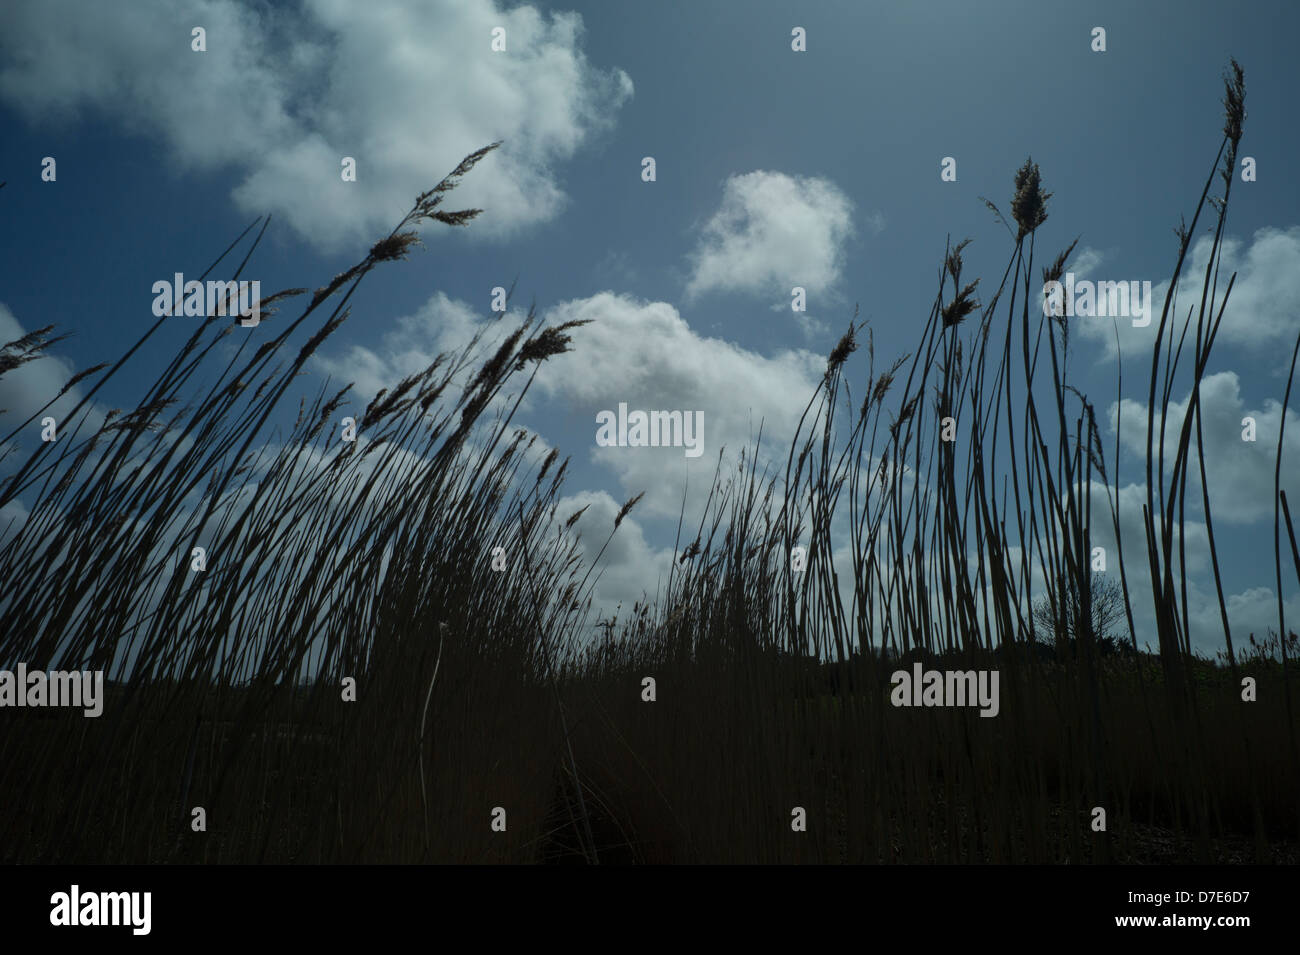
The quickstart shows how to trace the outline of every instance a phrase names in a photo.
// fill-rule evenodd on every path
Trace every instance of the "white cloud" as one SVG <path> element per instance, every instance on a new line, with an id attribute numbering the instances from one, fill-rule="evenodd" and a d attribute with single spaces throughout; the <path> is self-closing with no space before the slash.
<path id="1" fill-rule="evenodd" d="M 1272 520 L 1274 477 L 1282 403 L 1269 398 L 1260 409 L 1248 408 L 1241 394 L 1238 374 L 1229 371 L 1206 376 L 1201 383 L 1202 430 L 1205 441 L 1205 464 L 1213 518 L 1228 523 L 1250 523 L 1264 519 Z M 1145 404 L 1126 399 L 1118 406 L 1112 402 L 1109 413 L 1111 433 L 1115 432 L 1117 410 L 1121 414 L 1121 444 L 1145 461 L 1147 434 L 1147 409 Z M 1300 472 L 1300 414 L 1288 409 L 1282 467 L 1282 487 L 1291 499 L 1300 499 L 1300 485 L 1295 484 Z M 1192 398 L 1189 392 L 1182 401 L 1169 401 L 1165 426 L 1165 450 L 1166 472 L 1171 473 L 1182 426 Z M 1194 422 L 1189 452 L 1193 455 L 1188 478 L 1188 507 L 1200 514 L 1201 499 L 1199 471 L 1196 461 L 1196 436 Z M 1249 415 L 1256 421 L 1256 441 L 1242 441 L 1242 420 Z M 1158 451 L 1159 417 L 1157 413 L 1152 444 Z"/>
<path id="2" fill-rule="evenodd" d="M 648 598 L 653 601 L 661 584 L 666 584 L 673 557 L 671 549 L 657 549 L 648 544 L 641 526 L 633 516 L 626 517 L 614 532 L 614 521 L 623 504 L 603 491 L 582 491 L 559 499 L 556 514 L 561 522 L 585 507 L 572 530 L 578 533 L 584 564 L 592 567 L 599 553 L 600 561 L 595 572 L 599 577 L 595 584 L 593 606 L 598 618 L 609 617 L 621 603 L 624 617 L 629 613 L 634 603 Z"/>
<path id="3" fill-rule="evenodd" d="M 765 453 L 783 464 L 800 415 L 815 392 L 826 367 L 826 357 L 804 350 L 782 350 L 769 357 L 719 339 L 704 337 L 693 331 L 672 305 L 607 293 L 559 304 L 546 315 L 549 324 L 591 318 L 592 324 L 574 331 L 576 351 L 552 357 L 543 367 L 535 383 L 540 394 L 559 399 L 583 421 L 594 460 L 615 472 L 625 493 L 647 492 L 642 506 L 647 513 L 676 519 L 680 511 L 683 484 L 687 481 L 701 504 L 714 475 L 722 445 L 733 454 L 757 439 L 761 423 Z M 630 409 L 702 411 L 704 453 L 688 459 L 680 448 L 597 447 L 595 415 L 600 410 L 616 410 L 621 401 Z"/>
<path id="4" fill-rule="evenodd" d="M 1226 648 L 1217 595 L 1214 588 L 1207 530 L 1204 523 L 1190 518 L 1174 530 L 1172 548 L 1176 597 L 1181 615 L 1181 574 L 1178 554 L 1185 554 L 1190 642 L 1194 650 L 1211 658 Z M 1139 648 L 1157 650 L 1159 642 L 1149 568 L 1142 510 L 1146 503 L 1145 485 L 1133 483 L 1120 487 L 1117 504 L 1125 570 L 1136 638 Z M 1249 587 L 1239 593 L 1225 592 L 1225 602 L 1238 653 L 1251 631 L 1261 638 L 1270 626 L 1277 630 L 1277 606 L 1273 591 L 1266 587 Z M 1117 583 L 1120 579 L 1119 551 L 1109 501 L 1115 490 L 1095 481 L 1090 484 L 1092 522 L 1089 535 L 1092 546 L 1104 548 L 1106 559 L 1105 575 Z M 1046 597 L 1046 579 L 1041 567 L 1041 556 L 1036 550 L 1031 558 L 1032 602 L 1037 603 Z M 1013 545 L 1008 552 L 1008 561 L 1017 577 L 1022 548 Z M 1288 618 L 1300 619 L 1294 615 L 1300 607 L 1300 594 L 1288 598 Z M 1121 619 L 1117 629 L 1126 643 L 1129 638 L 1127 619 Z M 1219 561 L 1226 559 L 1220 540 Z M 1022 603 L 1022 612 L 1028 612 L 1029 603 Z M 1157 516 L 1156 535 L 1161 531 Z"/>
<path id="5" fill-rule="evenodd" d="M 1278 362 L 1289 355 L 1300 321 L 1300 225 L 1284 229 L 1265 227 L 1255 232 L 1248 245 L 1238 238 L 1224 239 L 1218 279 L 1218 303 L 1234 270 L 1238 274 L 1227 305 L 1215 350 L 1231 345 L 1259 352 L 1277 348 Z M 1153 282 L 1151 325 L 1134 328 L 1130 319 L 1077 318 L 1074 324 L 1083 336 L 1104 343 L 1103 361 L 1113 361 L 1116 354 L 1115 328 L 1119 333 L 1119 346 L 1124 357 L 1149 362 L 1169 281 Z M 1188 346 L 1193 342 L 1205 272 L 1213 239 L 1203 236 L 1194 242 L 1183 270 L 1167 322 L 1166 341 L 1172 332 L 1176 342 L 1191 307 L 1193 329 L 1188 335 Z M 1079 256 L 1081 263 L 1075 274 L 1083 274 L 1085 265 L 1094 272 L 1101 259 L 1090 258 L 1094 251 L 1086 249 Z M 1141 278 L 1112 269 L 1096 278 L 1118 281 Z M 1212 318 L 1207 307 L 1206 327 Z"/>
<path id="6" fill-rule="evenodd" d="M 65 386 L 75 372 L 70 363 L 52 354 L 46 353 L 0 376 L 0 436 L 4 435 L 36 413 Z M 4 304 L 0 302 L 0 346 L 19 339 L 28 333 Z M 81 399 L 81 390 L 75 386 L 43 413 L 56 418 L 60 425 Z M 91 429 L 98 427 L 103 418 L 95 408 L 83 408 L 83 414 L 89 411 L 88 423 Z M 29 427 L 39 430 L 39 422 L 34 422 Z M 56 328 L 51 334 L 60 334 Z"/>
<path id="7" fill-rule="evenodd" d="M 500 236 L 553 217 L 565 202 L 553 168 L 604 127 L 633 90 L 625 72 L 594 68 L 581 50 L 582 20 L 576 13 L 542 14 L 527 4 L 502 11 L 495 0 L 370 0 L 363 4 L 333 0 L 313 0 L 294 11 L 213 0 L 138 0 L 129 4 L 88 4 L 73 0 L 18 0 L 7 4 L 0 39 L 0 98 L 38 122 L 73 118 L 84 107 L 107 113 L 132 130 L 159 136 L 182 167 L 236 169 L 242 178 L 233 195 L 242 211 L 277 214 L 317 247 L 333 250 L 382 238 L 418 195 L 444 177 L 467 153 L 500 139 L 506 144 L 479 165 L 448 202 L 449 208 L 484 208 L 473 235 Z M 192 52 L 190 30 L 197 25 L 207 29 L 207 53 Z M 357 182 L 343 183 L 340 162 L 345 155 L 357 159 Z M 491 51 L 491 30 L 506 28 L 507 52 Z"/>
<path id="8" fill-rule="evenodd" d="M 405 377 L 424 371 L 443 352 L 457 354 L 471 343 L 476 334 L 482 333 L 481 348 L 490 349 L 503 337 L 517 328 L 517 323 L 504 318 L 494 322 L 484 320 L 465 302 L 454 300 L 440 292 L 430 298 L 416 313 L 398 318 L 382 337 L 375 349 L 353 344 L 341 355 L 335 356 L 321 349 L 310 359 L 319 371 L 332 377 L 337 386 L 351 381 L 354 385 L 351 393 L 361 400 L 362 407 L 382 389 L 393 387 Z M 482 361 L 471 364 L 471 373 L 478 368 Z"/>
<path id="9" fill-rule="evenodd" d="M 1079 278 L 1091 278 L 1107 257 L 1107 253 L 1088 247 L 1084 247 L 1076 252 L 1067 265 L 1067 270 L 1073 272 Z"/>
<path id="10" fill-rule="evenodd" d="M 7 543 L 10 538 L 18 533 L 25 524 L 29 516 L 28 508 L 20 501 L 12 500 L 0 507 L 0 544 Z"/>
<path id="11" fill-rule="evenodd" d="M 565 454 L 585 454 L 617 475 L 620 492 L 626 496 L 647 491 L 637 513 L 676 518 L 680 510 L 683 482 L 706 495 L 723 444 L 732 452 L 752 443 L 762 423 L 764 449 L 783 463 L 799 417 L 820 383 L 827 359 L 807 350 L 783 350 L 769 357 L 693 331 L 672 305 L 606 292 L 558 304 L 543 314 L 545 325 L 588 319 L 592 324 L 572 330 L 573 350 L 544 361 L 522 410 L 522 418 L 555 444 L 558 429 L 577 434 L 579 443 L 565 448 Z M 480 332 L 480 357 L 518 327 L 510 316 L 497 320 L 481 318 L 468 304 L 437 293 L 415 314 L 400 318 L 374 349 L 353 345 L 343 355 L 313 355 L 317 369 L 342 381 L 356 381 L 355 392 L 362 400 L 429 365 L 440 352 L 459 353 Z M 681 447 L 598 447 L 595 443 L 597 411 L 616 409 L 624 401 L 630 410 L 703 411 L 703 454 L 688 459 Z M 482 357 L 469 363 L 469 375 L 480 366 Z"/>
<path id="12" fill-rule="evenodd" d="M 742 291 L 756 294 L 784 296 L 788 307 L 791 287 L 802 286 L 811 294 L 828 291 L 838 282 L 843 266 L 843 244 L 853 234 L 852 201 L 829 179 L 796 177 L 761 170 L 733 176 L 724 183 L 722 205 L 705 224 L 699 244 L 690 257 L 692 272 L 685 291 L 688 300 L 708 291 Z M 872 229 L 883 227 L 883 219 L 871 218 Z"/>

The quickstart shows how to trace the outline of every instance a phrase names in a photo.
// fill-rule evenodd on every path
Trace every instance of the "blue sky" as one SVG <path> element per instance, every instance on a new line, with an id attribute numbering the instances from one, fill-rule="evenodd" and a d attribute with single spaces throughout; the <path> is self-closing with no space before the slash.
<path id="1" fill-rule="evenodd" d="M 1291 344 L 1300 328 L 1300 195 L 1295 185 L 1298 6 L 1290 2 L 1162 3 L 567 2 L 509 6 L 492 0 L 324 0 L 302 3 L 10 0 L 0 12 L 0 206 L 8 228 L 0 274 L 0 343 L 52 321 L 75 334 L 56 356 L 0 380 L 0 408 L 29 409 L 76 370 L 114 358 L 150 324 L 153 281 L 201 271 L 256 215 L 270 213 L 273 223 L 248 275 L 270 291 L 321 284 L 353 263 L 465 154 L 498 138 L 506 143 L 468 176 L 450 204 L 486 209 L 467 229 L 429 228 L 411 260 L 376 271 L 354 299 L 354 315 L 312 368 L 372 392 L 480 326 L 506 328 L 489 311 L 491 288 L 517 282 L 515 310 L 534 299 L 548 319 L 595 318 L 575 339 L 577 352 L 547 364 L 521 420 L 573 461 L 568 491 L 600 540 L 624 499 L 648 491 L 610 553 L 601 598 L 629 603 L 668 563 L 682 490 L 706 491 L 720 444 L 738 448 L 762 422 L 778 456 L 856 302 L 873 329 L 879 361 L 917 347 L 947 238 L 972 238 L 965 269 L 991 294 L 1011 252 L 1011 240 L 978 197 L 1008 209 L 1015 169 L 1031 154 L 1053 196 L 1037 244 L 1043 264 L 1079 235 L 1075 271 L 1101 279 L 1166 281 L 1175 260 L 1178 216 L 1191 213 L 1220 141 L 1222 72 L 1233 55 L 1246 69 L 1248 119 L 1240 153 L 1258 161 L 1258 182 L 1235 184 L 1228 228 L 1238 280 L 1207 386 L 1207 413 L 1216 424 L 1210 480 L 1235 621 L 1249 630 L 1276 624 L 1271 543 L 1272 448 Z M 597 448 L 594 415 L 623 401 L 633 408 L 701 409 L 706 423 L 704 456 L 689 462 L 679 449 Z M 1109 327 L 1080 320 L 1072 371 L 1101 410 L 1116 399 Z M 191 331 L 180 317 L 134 364 L 146 378 Z M 1144 405 L 1142 338 L 1125 333 L 1126 397 Z M 1243 448 L 1235 422 L 1252 412 L 1260 418 L 1260 447 Z M 100 395 L 106 406 L 132 406 L 131 376 Z M 807 287 L 807 314 L 790 312 L 791 286 Z M 1216 650 L 1215 609 L 1196 639 Z M 1288 440 L 1284 470 L 1300 474 L 1300 448 Z M 340 180 L 341 157 L 357 158 L 358 182 Z M 940 181 L 940 161 L 957 159 L 957 182 Z M 191 50 L 191 27 L 206 29 L 207 52 Z M 1094 26 L 1106 28 L 1106 53 L 1089 49 Z M 490 50 L 492 27 L 506 28 L 506 52 Z M 57 181 L 40 180 L 44 156 L 57 159 Z M 793 27 L 807 30 L 807 52 L 791 51 Z M 641 181 L 644 156 L 656 158 L 656 182 Z"/>

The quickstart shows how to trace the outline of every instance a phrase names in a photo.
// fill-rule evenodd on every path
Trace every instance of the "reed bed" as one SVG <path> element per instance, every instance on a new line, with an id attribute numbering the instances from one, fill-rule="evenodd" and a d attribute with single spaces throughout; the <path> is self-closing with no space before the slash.
<path id="1" fill-rule="evenodd" d="M 1225 82 L 1223 139 L 1189 226 L 1180 229 L 1173 290 L 1203 213 L 1215 223 L 1201 299 L 1182 311 L 1171 296 L 1152 327 L 1142 543 L 1111 555 L 1105 586 L 1123 597 L 1122 641 L 1094 630 L 1093 527 L 1120 528 L 1119 446 L 1108 457 L 1092 402 L 1068 380 L 1069 325 L 1043 313 L 1040 284 L 1062 275 L 1073 244 L 1042 267 L 1034 245 L 1050 198 L 1032 161 L 1015 173 L 1007 269 L 983 305 L 963 270 L 964 241 L 946 247 L 933 302 L 913 353 L 877 368 L 870 327 L 853 316 L 780 468 L 759 469 L 760 447 L 719 471 L 698 526 L 688 530 L 663 596 L 592 634 L 592 590 L 599 563 L 583 564 L 571 516 L 557 510 L 568 461 L 537 453 L 513 417 L 541 361 L 573 347 L 574 325 L 542 327 L 533 311 L 490 356 L 471 345 L 384 391 L 356 416 L 358 441 L 339 441 L 348 389 L 302 397 L 294 430 L 280 439 L 271 424 L 312 352 L 348 319 L 351 295 L 377 265 L 406 256 L 421 221 L 466 226 L 478 211 L 445 212 L 441 201 L 493 146 L 474 152 L 358 264 L 313 293 L 293 288 L 273 298 L 308 303 L 256 349 L 230 318 L 208 317 L 130 412 L 97 419 L 90 399 L 132 356 L 83 374 L 94 383 L 53 444 L 42 444 L 0 484 L 0 503 L 29 502 L 30 516 L 0 544 L 4 666 L 107 670 L 112 682 L 102 718 L 44 710 L 7 711 L 0 741 L 0 858 L 8 862 L 1010 862 L 1295 861 L 1300 819 L 1293 640 L 1281 614 L 1273 643 L 1230 632 L 1206 485 L 1199 389 L 1234 281 L 1218 268 L 1244 111 L 1245 79 L 1235 61 Z M 1001 712 L 891 706 L 889 674 L 918 660 L 931 668 L 997 669 Z M 1184 534 L 1193 467 L 1225 632 L 1221 660 L 1192 653 Z M 1275 476 L 1277 593 L 1300 563 L 1279 470 Z M 0 372 L 38 357 L 54 340 L 45 328 L 6 348 Z M 1149 581 L 1157 632 L 1139 634 L 1134 622 L 1135 574 Z M 1163 452 L 1170 397 L 1192 394 L 1171 461 Z M 864 338 L 868 369 L 860 390 L 848 372 Z M 1240 677 L 1256 678 L 1258 702 L 1241 702 Z M 959 422 L 960 440 L 939 440 L 945 417 Z M 193 807 L 207 810 L 207 831 L 192 830 Z M 206 571 L 190 570 L 196 546 L 209 554 Z M 806 569 L 792 569 L 792 548 L 806 547 Z M 491 567 L 495 547 L 509 556 L 505 573 Z M 1106 809 L 1106 831 L 1092 829 L 1094 807 Z M 642 699 L 644 677 L 656 680 L 656 701 Z M 495 807 L 506 810 L 505 831 L 490 827 Z"/>

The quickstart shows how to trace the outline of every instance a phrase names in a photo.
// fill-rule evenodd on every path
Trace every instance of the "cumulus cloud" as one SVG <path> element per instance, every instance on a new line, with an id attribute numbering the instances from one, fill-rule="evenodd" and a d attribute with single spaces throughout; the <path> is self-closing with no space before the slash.
<path id="1" fill-rule="evenodd" d="M 817 388 L 825 369 L 826 357 L 802 349 L 778 351 L 770 357 L 694 331 L 672 305 L 604 291 L 590 297 L 560 303 L 542 313 L 547 326 L 588 319 L 592 324 L 572 330 L 575 350 L 549 358 L 540 367 L 528 401 L 522 407 L 523 421 L 555 442 L 558 431 L 579 436 L 580 445 L 563 449 L 566 454 L 584 455 L 613 473 L 624 495 L 647 492 L 637 513 L 677 518 L 684 482 L 706 494 L 724 444 L 731 453 L 753 443 L 762 425 L 764 448 L 783 463 L 800 415 Z M 485 353 L 518 326 L 509 318 L 485 321 L 465 303 L 438 293 L 414 314 L 399 318 L 374 348 L 353 345 L 343 354 L 314 357 L 318 371 L 356 382 L 358 395 L 365 398 L 428 366 L 440 352 L 458 353 L 481 333 L 479 349 Z M 698 411 L 703 413 L 703 454 L 687 458 L 682 447 L 600 447 L 595 444 L 598 411 L 616 411 L 622 402 L 631 410 Z"/>
<path id="2" fill-rule="evenodd" d="M 659 587 L 667 582 L 673 556 L 671 548 L 655 548 L 647 540 L 640 524 L 632 517 L 625 517 L 611 538 L 615 519 L 623 504 L 603 491 L 582 491 L 558 500 L 557 515 L 561 520 L 581 510 L 573 529 L 579 536 L 579 544 L 585 564 L 592 566 L 600 555 L 593 604 L 598 617 L 609 617 L 621 604 L 625 615 L 636 601 L 655 598 Z"/>
<path id="3" fill-rule="evenodd" d="M 470 152 L 498 139 L 506 141 L 456 190 L 455 208 L 483 207 L 474 236 L 501 236 L 553 217 L 566 201 L 553 169 L 609 123 L 633 90 L 626 72 L 593 67 L 581 48 L 583 24 L 577 13 L 541 13 L 529 4 L 500 10 L 497 0 L 370 0 L 366 3 L 314 0 L 294 9 L 237 4 L 222 0 L 140 0 L 126 5 L 81 3 L 77 0 L 17 0 L 6 5 L 0 37 L 0 98 L 36 121 L 73 118 L 85 109 L 104 113 L 135 131 L 159 137 L 182 167 L 234 170 L 241 177 L 233 196 L 242 211 L 277 214 L 317 247 L 331 251 L 379 237 L 409 208 L 415 195 L 432 186 Z M 340 175 L 345 155 L 357 161 L 357 182 L 344 183 Z M 191 50 L 191 28 L 205 28 L 207 53 Z M 506 52 L 490 49 L 494 27 L 506 29 Z"/>
<path id="4" fill-rule="evenodd" d="M 42 409 L 44 405 L 58 394 L 75 372 L 70 363 L 52 354 L 47 353 L 0 376 L 0 434 L 5 434 Z M 34 329 L 25 329 L 4 303 L 0 302 L 0 346 L 18 340 Z M 75 386 L 44 412 L 62 422 L 81 399 L 80 389 Z M 101 415 L 92 409 L 91 426 L 96 428 L 102 419 Z"/>
<path id="5" fill-rule="evenodd" d="M 1248 243 L 1232 236 L 1223 240 L 1217 299 L 1220 303 L 1228 280 L 1234 271 L 1238 273 L 1214 348 L 1233 346 L 1258 352 L 1293 345 L 1300 320 L 1300 225 L 1284 229 L 1268 227 L 1257 230 Z M 1084 337 L 1098 340 L 1104 347 L 1103 361 L 1113 361 L 1117 351 L 1115 331 L 1118 327 L 1119 350 L 1125 358 L 1149 359 L 1169 281 L 1153 282 L 1151 325 L 1134 328 L 1130 319 L 1077 318 L 1074 324 Z M 1189 307 L 1196 306 L 1191 319 L 1194 324 L 1213 239 L 1204 235 L 1193 244 L 1179 281 L 1176 296 L 1177 314 L 1172 309 L 1168 322 L 1176 338 L 1181 332 Z M 1098 273 L 1092 278 L 1117 281 L 1140 279 L 1111 268 L 1102 275 L 1095 251 L 1087 249 L 1080 253 L 1076 277 L 1088 271 Z"/>
<path id="6" fill-rule="evenodd" d="M 1116 500 L 1119 528 L 1117 539 L 1110 509 L 1115 489 L 1094 481 L 1089 488 L 1092 521 L 1090 529 L 1091 545 L 1103 548 L 1106 559 L 1105 575 L 1118 583 L 1120 579 L 1120 548 L 1121 544 L 1137 646 L 1157 650 L 1159 641 L 1148 561 L 1142 510 L 1147 501 L 1144 484 L 1132 483 L 1120 487 Z M 1179 527 L 1173 527 L 1174 588 L 1181 609 L 1181 572 L 1177 555 L 1185 555 L 1190 642 L 1193 650 L 1209 658 L 1226 649 L 1224 630 L 1212 573 L 1208 533 L 1205 523 L 1189 518 Z M 1235 647 L 1239 653 L 1250 632 L 1262 638 L 1269 628 L 1278 629 L 1276 592 L 1267 587 L 1252 585 L 1238 592 L 1228 589 L 1224 596 Z M 1030 578 L 1032 602 L 1036 603 L 1046 598 L 1046 577 L 1041 567 L 1041 556 L 1036 551 L 1031 558 Z M 1300 606 L 1300 593 L 1286 597 L 1288 619 L 1299 619 L 1295 615 Z M 1017 569 L 1023 553 L 1019 546 L 1010 547 L 1007 560 Z M 1127 619 L 1118 621 L 1118 634 L 1127 642 L 1129 638 Z M 1030 602 L 1022 600 L 1021 611 L 1028 614 Z M 1219 540 L 1219 561 L 1223 562 L 1226 555 Z M 970 571 L 973 576 L 976 567 L 972 557 Z"/>
<path id="7" fill-rule="evenodd" d="M 537 377 L 539 393 L 556 399 L 587 423 L 592 459 L 614 472 L 626 493 L 647 492 L 642 505 L 647 513 L 674 518 L 680 513 L 683 482 L 706 495 L 724 445 L 733 453 L 755 441 L 762 425 L 762 442 L 772 460 L 784 461 L 799 418 L 817 388 L 827 363 L 825 357 L 802 349 L 778 351 L 769 356 L 694 331 L 672 305 L 604 292 L 591 297 L 562 303 L 547 312 L 548 323 L 590 319 L 592 324 L 574 332 L 582 347 L 549 360 Z M 702 411 L 704 449 L 700 457 L 686 457 L 681 447 L 599 447 L 594 443 L 597 411 L 616 411 L 621 401 L 630 409 Z"/>
<path id="8" fill-rule="evenodd" d="M 1090 247 L 1083 247 L 1077 251 L 1067 265 L 1067 270 L 1074 272 L 1077 278 L 1092 279 L 1101 265 L 1108 257 L 1107 253 Z"/>
<path id="9" fill-rule="evenodd" d="M 690 255 L 691 274 L 685 291 L 688 300 L 708 291 L 739 291 L 761 295 L 785 296 L 788 305 L 791 287 L 802 286 L 810 293 L 828 291 L 838 282 L 843 266 L 843 245 L 854 233 L 852 217 L 853 203 L 834 183 L 822 178 L 807 178 L 760 170 L 730 177 L 724 184 L 721 206 L 704 225 L 697 248 Z M 876 231 L 884 224 L 877 216 L 869 221 Z"/>
<path id="10" fill-rule="evenodd" d="M 1249 636 L 1253 634 L 1261 643 L 1271 631 L 1276 633 L 1279 627 L 1278 604 L 1275 591 L 1268 587 L 1253 587 L 1238 593 L 1225 595 L 1225 602 L 1233 635 L 1234 649 L 1239 657 L 1249 646 Z M 1212 590 L 1208 598 L 1193 611 L 1189 610 L 1194 640 L 1198 633 L 1214 634 L 1214 643 L 1211 649 L 1210 640 L 1205 641 L 1207 649 L 1217 652 L 1225 649 L 1220 611 Z M 1300 620 L 1300 593 L 1284 597 L 1283 605 L 1288 631 L 1296 630 L 1295 621 Z"/>
<path id="11" fill-rule="evenodd" d="M 393 387 L 405 377 L 424 371 L 442 353 L 458 354 L 473 342 L 476 335 L 482 335 L 480 342 L 485 350 L 498 343 L 500 339 L 518 326 L 505 320 L 488 324 L 466 303 L 452 299 L 440 292 L 434 295 L 415 313 L 397 318 L 374 348 L 352 344 L 341 355 L 319 350 L 310 360 L 318 371 L 342 382 L 353 382 L 353 393 L 366 403 L 381 390 Z"/>
<path id="12" fill-rule="evenodd" d="M 1280 401 L 1268 398 L 1261 408 L 1249 408 L 1241 394 L 1239 376 L 1229 371 L 1206 376 L 1201 383 L 1202 429 L 1205 445 L 1205 462 L 1212 514 L 1216 521 L 1245 524 L 1265 519 L 1272 520 L 1274 475 L 1282 410 Z M 1147 435 L 1147 406 L 1143 403 L 1127 399 L 1110 407 L 1111 433 L 1115 433 L 1118 416 L 1122 446 L 1145 459 Z M 1291 500 L 1300 497 L 1300 486 L 1295 482 L 1300 474 L 1300 415 L 1288 408 L 1282 464 L 1282 486 Z M 1191 402 L 1190 391 L 1182 401 L 1171 400 L 1167 407 L 1164 444 L 1166 471 L 1171 473 L 1181 429 Z M 1200 474 L 1194 456 L 1188 479 L 1189 506 L 1200 512 Z M 1254 418 L 1256 441 L 1243 441 L 1243 418 Z M 1151 445 L 1159 451 L 1159 412 Z M 1196 437 L 1193 423 L 1190 453 L 1196 454 Z"/>

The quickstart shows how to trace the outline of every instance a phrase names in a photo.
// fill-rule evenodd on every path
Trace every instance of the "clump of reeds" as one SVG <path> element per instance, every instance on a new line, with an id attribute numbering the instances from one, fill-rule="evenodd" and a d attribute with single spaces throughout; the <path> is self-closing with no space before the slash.
<path id="1" fill-rule="evenodd" d="M 784 474 L 764 479 L 742 465 L 734 481 L 716 481 L 705 515 L 657 614 L 628 621 L 595 657 L 610 733 L 593 728 L 582 752 L 589 767 L 622 744 L 634 754 L 605 770 L 603 788 L 638 795 L 627 818 L 650 821 L 640 840 L 651 857 L 698 860 L 1007 861 L 1160 860 L 1151 832 L 1172 829 L 1178 859 L 1223 860 L 1246 844 L 1245 858 L 1273 859 L 1272 841 L 1300 836 L 1293 796 L 1300 789 L 1286 646 L 1277 647 L 1282 671 L 1254 670 L 1269 686 L 1269 703 L 1241 704 L 1239 682 L 1191 652 L 1183 545 L 1188 473 L 1197 466 L 1219 603 L 1224 607 L 1200 435 L 1199 387 L 1235 276 L 1220 287 L 1217 268 L 1244 108 L 1244 77 L 1235 62 L 1226 83 L 1224 143 L 1181 244 L 1170 289 L 1177 287 L 1191 235 L 1207 205 L 1218 219 L 1195 322 L 1175 328 L 1170 300 L 1153 330 L 1148 409 L 1149 448 L 1163 449 L 1167 405 L 1177 386 L 1193 394 L 1173 461 L 1147 459 L 1146 554 L 1159 633 L 1136 634 L 1125 551 L 1113 555 L 1104 594 L 1092 593 L 1093 485 L 1107 488 L 1108 520 L 1119 538 L 1119 447 L 1109 465 L 1091 401 L 1065 377 L 1069 338 L 1064 316 L 1044 316 L 1033 281 L 1036 241 L 1049 214 L 1039 166 L 1028 160 L 1014 175 L 1012 250 L 1002 281 L 984 306 L 962 274 L 966 239 L 945 251 L 941 282 L 915 352 L 879 373 L 870 347 L 863 401 L 839 428 L 848 397 L 847 359 L 857 345 L 854 324 L 832 353 L 821 388 L 806 408 Z M 964 711 L 896 710 L 888 704 L 888 672 L 913 660 L 961 669 L 993 666 L 1001 672 L 1002 714 L 990 721 Z M 1094 628 L 1093 602 L 1115 596 L 1129 653 Z M 673 688 L 673 706 L 643 707 L 629 688 L 642 672 Z M 1059 660 L 1042 652 L 1043 621 L 1071 647 Z M 793 806 L 804 805 L 819 823 L 799 836 L 787 824 Z M 851 547 L 849 577 L 831 558 L 846 530 Z M 1108 833 L 1093 833 L 1087 823 L 1096 805 L 1109 811 Z M 1073 242 L 1042 271 L 1045 282 L 1061 276 Z M 961 440 L 939 442 L 940 421 L 959 421 Z M 807 570 L 791 571 L 794 545 L 808 547 Z M 1142 653 L 1138 638 L 1157 637 L 1157 654 Z M 1224 194 L 1206 199 L 1216 170 Z M 1233 644 L 1224 608 L 1224 635 L 1230 662 Z"/>
<path id="2" fill-rule="evenodd" d="M 99 719 L 39 719 L 31 712 L 7 711 L 15 727 L 0 740 L 0 854 L 8 861 L 324 860 L 506 859 L 535 850 L 533 831 L 546 814 L 561 734 L 543 679 L 542 640 L 564 659 L 591 600 L 571 535 L 542 535 L 550 527 L 567 463 L 530 453 L 535 437 L 512 425 L 515 405 L 491 412 L 508 379 L 570 348 L 569 328 L 540 328 L 534 312 L 470 380 L 473 349 L 445 356 L 377 396 L 363 412 L 347 411 L 349 387 L 302 397 L 290 434 L 275 434 L 276 414 L 313 353 L 347 320 L 355 290 L 378 264 L 405 257 L 421 221 L 464 226 L 479 210 L 443 211 L 440 203 L 491 146 L 471 154 L 358 263 L 315 292 L 290 322 L 266 322 L 246 337 L 229 317 L 204 319 L 133 410 L 93 418 L 91 400 L 161 326 L 161 321 L 101 377 L 60 425 L 59 441 L 41 444 L 0 483 L 0 503 L 26 501 L 31 514 L 0 546 L 0 579 L 5 580 L 0 661 L 41 669 L 106 669 L 113 696 Z M 3 373 L 54 342 L 47 327 L 5 347 Z M 488 812 L 499 803 L 510 806 L 507 834 L 491 833 Z M 191 831 L 191 808 L 207 810 L 208 833 Z M 513 573 L 491 570 L 496 547 L 505 548 Z M 340 440 L 342 417 L 357 421 L 356 442 Z M 207 569 L 192 570 L 192 553 L 202 547 Z M 355 680 L 355 702 L 344 701 L 344 679 Z M 441 668 L 436 692 L 427 692 L 435 666 Z M 265 303 L 305 295 L 292 288 Z M 526 587 L 523 566 L 544 585 Z"/>

